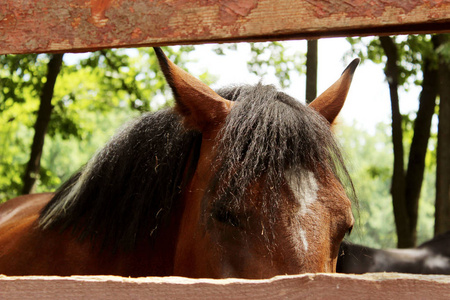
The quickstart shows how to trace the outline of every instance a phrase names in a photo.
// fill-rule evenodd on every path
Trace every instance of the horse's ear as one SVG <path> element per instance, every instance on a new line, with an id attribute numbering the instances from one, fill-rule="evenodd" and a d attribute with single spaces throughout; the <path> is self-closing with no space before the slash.
<path id="1" fill-rule="evenodd" d="M 343 106 L 355 71 L 361 59 L 357 58 L 351 62 L 343 72 L 340 78 L 332 85 L 312 102 L 309 105 L 327 119 L 330 124 L 334 124 L 333 123 Z"/>
<path id="2" fill-rule="evenodd" d="M 210 130 L 214 130 L 223 123 L 231 108 L 234 103 L 221 97 L 208 86 L 193 76 L 189 74 L 169 60 L 159 46 L 154 49 L 160 65 L 166 79 L 172 90 L 176 103 L 175 109 L 184 117 L 184 121 L 187 126 L 195 128 L 203 132 Z"/>

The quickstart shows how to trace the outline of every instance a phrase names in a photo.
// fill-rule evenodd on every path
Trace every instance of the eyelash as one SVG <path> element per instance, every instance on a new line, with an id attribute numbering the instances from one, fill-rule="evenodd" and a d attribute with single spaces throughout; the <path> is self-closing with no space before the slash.
<path id="1" fill-rule="evenodd" d="M 348 235 L 350 235 L 353 229 L 353 226 L 352 226 L 348 229 L 347 234 Z"/>

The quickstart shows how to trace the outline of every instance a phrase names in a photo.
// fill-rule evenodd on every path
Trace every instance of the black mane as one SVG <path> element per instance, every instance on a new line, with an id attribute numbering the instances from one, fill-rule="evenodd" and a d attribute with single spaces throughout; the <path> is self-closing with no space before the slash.
<path id="1" fill-rule="evenodd" d="M 173 205 L 177 201 L 184 184 L 188 182 L 197 164 L 202 137 L 199 132 L 185 130 L 180 119 L 172 109 L 146 114 L 120 132 L 79 172 L 61 186 L 52 200 L 43 210 L 40 216 L 40 227 L 45 228 L 57 228 L 61 230 L 71 227 L 80 238 L 101 236 L 106 244 L 122 248 L 133 247 L 138 239 L 150 236 L 168 216 Z M 278 206 L 277 194 L 284 181 L 285 172 L 289 170 L 305 170 L 314 174 L 317 179 L 325 172 L 347 181 L 353 188 L 338 147 L 326 121 L 319 114 L 271 86 L 258 85 L 227 88 L 217 91 L 222 97 L 236 102 L 227 119 L 216 148 L 218 165 L 205 200 L 212 205 L 211 215 L 216 210 L 232 211 L 245 206 L 244 197 L 248 186 L 264 176 L 265 185 L 260 193 L 264 195 L 262 211 L 271 217 Z M 218 182 L 227 182 L 226 186 L 219 185 Z M 212 200 L 209 195 L 216 195 Z"/>
<path id="2" fill-rule="evenodd" d="M 145 114 L 115 135 L 102 150 L 97 153 L 80 171 L 60 187 L 53 198 L 42 211 L 40 217 L 40 227 L 45 228 L 58 228 L 63 231 L 69 227 L 81 238 L 87 237 L 93 239 L 98 235 L 102 237 L 104 245 L 125 248 L 132 248 L 138 239 L 152 234 L 169 214 L 172 206 L 176 201 L 187 179 L 183 177 L 186 167 L 190 168 L 189 177 L 195 168 L 201 143 L 201 133 L 184 129 L 179 116 L 172 110 L 163 110 L 158 112 Z M 189 161 L 190 153 L 194 159 Z"/>

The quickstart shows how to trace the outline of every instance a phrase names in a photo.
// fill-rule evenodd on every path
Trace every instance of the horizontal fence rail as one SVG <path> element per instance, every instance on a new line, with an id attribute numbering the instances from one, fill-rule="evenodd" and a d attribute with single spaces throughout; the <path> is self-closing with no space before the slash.
<path id="1" fill-rule="evenodd" d="M 309 274 L 290 276 L 279 276 L 266 280 L 253 280 L 231 279 L 216 280 L 208 279 L 192 279 L 177 277 L 153 277 L 132 279 L 113 276 L 83 276 L 61 277 L 52 276 L 46 277 L 29 276 L 23 277 L 12 277 L 0 276 L 0 299 L 84 299 L 200 299 L 261 299 L 393 299 L 397 300 L 408 299 L 450 299 L 450 276 L 440 275 L 418 275 L 391 273 L 373 273 L 362 275 L 327 274 Z"/>
<path id="2" fill-rule="evenodd" d="M 227 0 L 162 0 L 158 1 L 138 0 L 65 0 L 42 0 L 36 1 L 14 0 L 3 0 L 0 9 L 0 54 L 55 52 L 78 52 L 117 47 L 151 46 L 221 42 L 278 40 L 360 35 L 378 35 L 382 34 L 446 32 L 450 32 L 450 0 L 419 0 L 409 1 L 387 0 L 358 1 L 336 0 L 249 0 L 245 1 Z"/>

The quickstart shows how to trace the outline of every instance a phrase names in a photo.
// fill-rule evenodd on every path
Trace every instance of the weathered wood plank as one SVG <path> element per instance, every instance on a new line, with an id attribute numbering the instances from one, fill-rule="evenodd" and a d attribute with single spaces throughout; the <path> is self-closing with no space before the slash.
<path id="1" fill-rule="evenodd" d="M 229 279 L 223 280 L 191 279 L 175 277 L 159 278 L 142 278 L 134 279 L 110 276 L 42 277 L 10 277 L 0 276 L 0 299 L 79 299 L 199 299 L 220 299 L 224 298 L 231 299 L 393 299 L 397 300 L 406 299 L 450 299 L 450 276 L 431 276 L 388 273 L 374 273 L 363 275 L 322 274 L 310 274 L 291 276 L 282 276 L 267 280 L 251 280 Z"/>
<path id="2" fill-rule="evenodd" d="M 0 54 L 15 53 L 32 53 L 66 51 L 70 52 L 85 51 L 102 48 L 219 42 L 304 38 L 400 33 L 450 32 L 450 0 L 412 0 L 408 1 L 388 0 L 358 1 L 336 0 L 202 0 L 130 0 L 41 0 L 37 1 L 21 0 L 3 0 L 0 6 Z"/>

